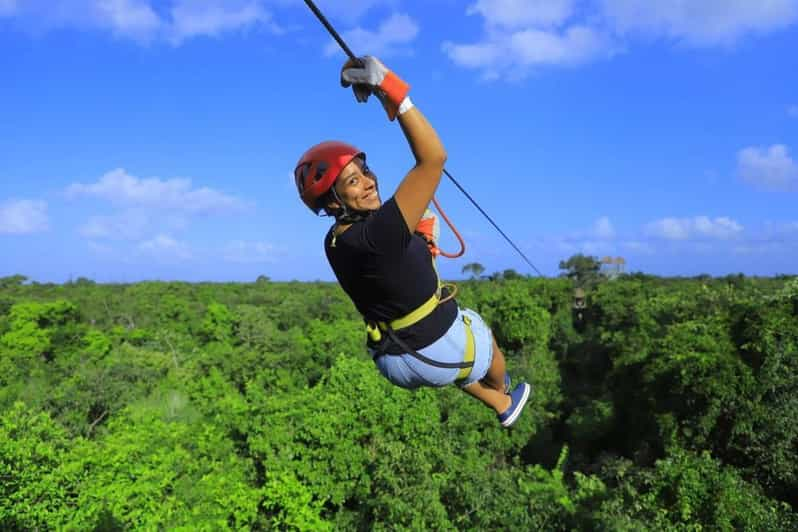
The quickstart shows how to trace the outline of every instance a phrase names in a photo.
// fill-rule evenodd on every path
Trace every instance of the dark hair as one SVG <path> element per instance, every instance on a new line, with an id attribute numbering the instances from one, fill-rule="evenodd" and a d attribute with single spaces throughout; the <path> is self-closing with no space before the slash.
<path id="1" fill-rule="evenodd" d="M 340 208 L 330 208 L 329 203 L 337 200 L 333 191 L 332 186 L 326 193 L 317 200 L 318 201 L 317 205 L 322 208 L 327 216 L 337 217 L 341 213 L 342 209 Z"/>

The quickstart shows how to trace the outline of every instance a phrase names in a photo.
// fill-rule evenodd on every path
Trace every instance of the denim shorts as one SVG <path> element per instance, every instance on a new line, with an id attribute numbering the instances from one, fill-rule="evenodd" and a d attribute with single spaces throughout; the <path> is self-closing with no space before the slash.
<path id="1" fill-rule="evenodd" d="M 466 327 L 462 316 L 469 316 L 475 342 L 475 351 L 474 364 L 468 377 L 457 384 L 462 387 L 484 378 L 491 365 L 493 356 L 493 342 L 491 330 L 477 313 L 469 309 L 458 309 L 458 315 L 446 333 L 432 344 L 417 351 L 428 358 L 440 362 L 450 363 L 463 361 L 466 343 Z M 410 354 L 384 354 L 375 358 L 375 362 L 381 374 L 395 385 L 410 389 L 426 386 L 439 387 L 454 383 L 459 372 L 457 368 L 439 368 L 420 361 Z M 370 355 L 375 356 L 374 349 L 369 349 Z"/>

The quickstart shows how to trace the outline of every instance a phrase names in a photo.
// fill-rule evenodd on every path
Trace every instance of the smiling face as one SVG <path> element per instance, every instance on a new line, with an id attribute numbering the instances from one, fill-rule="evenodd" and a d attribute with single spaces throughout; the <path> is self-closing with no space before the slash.
<path id="1" fill-rule="evenodd" d="M 336 193 L 349 209 L 357 211 L 370 211 L 378 209 L 381 204 L 376 177 L 366 165 L 363 159 L 356 157 L 344 167 L 334 185 Z"/>

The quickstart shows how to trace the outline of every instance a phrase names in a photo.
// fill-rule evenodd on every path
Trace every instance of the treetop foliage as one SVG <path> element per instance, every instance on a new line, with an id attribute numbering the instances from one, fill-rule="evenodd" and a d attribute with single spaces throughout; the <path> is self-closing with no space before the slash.
<path id="1" fill-rule="evenodd" d="M 27 284 L 23 275 L 0 279 L 0 525 L 1 529 L 350 530 L 790 530 L 798 528 L 798 279 L 789 277 L 761 279 L 738 276 L 672 279 L 633 273 L 605 283 L 589 256 L 561 262 L 566 273 L 558 279 L 532 279 L 509 272 L 481 278 L 484 268 L 469 267 L 475 279 L 460 284 L 457 300 L 485 317 L 504 352 L 514 381 L 526 380 L 534 386 L 527 409 L 512 430 L 501 429 L 491 411 L 453 387 L 409 391 L 389 385 L 365 351 L 363 321 L 338 285 L 330 283 L 277 283 L 264 278 L 252 283 L 148 283 L 105 285 L 80 280 L 63 285 Z M 581 321 L 573 319 L 574 287 L 586 290 Z"/>

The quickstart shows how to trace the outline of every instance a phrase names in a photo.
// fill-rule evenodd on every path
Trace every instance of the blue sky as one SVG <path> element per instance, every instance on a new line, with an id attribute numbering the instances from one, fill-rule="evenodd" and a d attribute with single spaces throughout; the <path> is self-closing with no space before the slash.
<path id="1" fill-rule="evenodd" d="M 412 85 L 411 97 L 436 128 L 449 154 L 447 168 L 546 276 L 558 274 L 558 262 L 576 253 L 625 258 L 628 270 L 664 275 L 797 273 L 798 234 L 798 0 L 656 0 L 325 0 L 317 3 L 357 54 L 375 54 Z M 86 277 L 102 282 L 132 282 L 145 279 L 251 281 L 262 273 L 276 280 L 333 280 L 321 243 L 330 220 L 315 218 L 299 200 L 290 173 L 303 150 L 322 139 L 341 139 L 362 147 L 379 178 L 384 199 L 390 195 L 414 161 L 397 124 L 388 122 L 377 101 L 359 104 L 337 81 L 344 56 L 301 0 L 0 0 L 0 276 L 20 273 L 40 282 Z M 490 272 L 511 268 L 526 274 L 533 272 L 444 176 L 437 198 L 466 238 L 467 254 L 459 260 L 440 260 L 443 277 L 458 278 L 463 264 L 478 261 Z M 444 227 L 442 248 L 456 250 L 456 241 Z"/>

